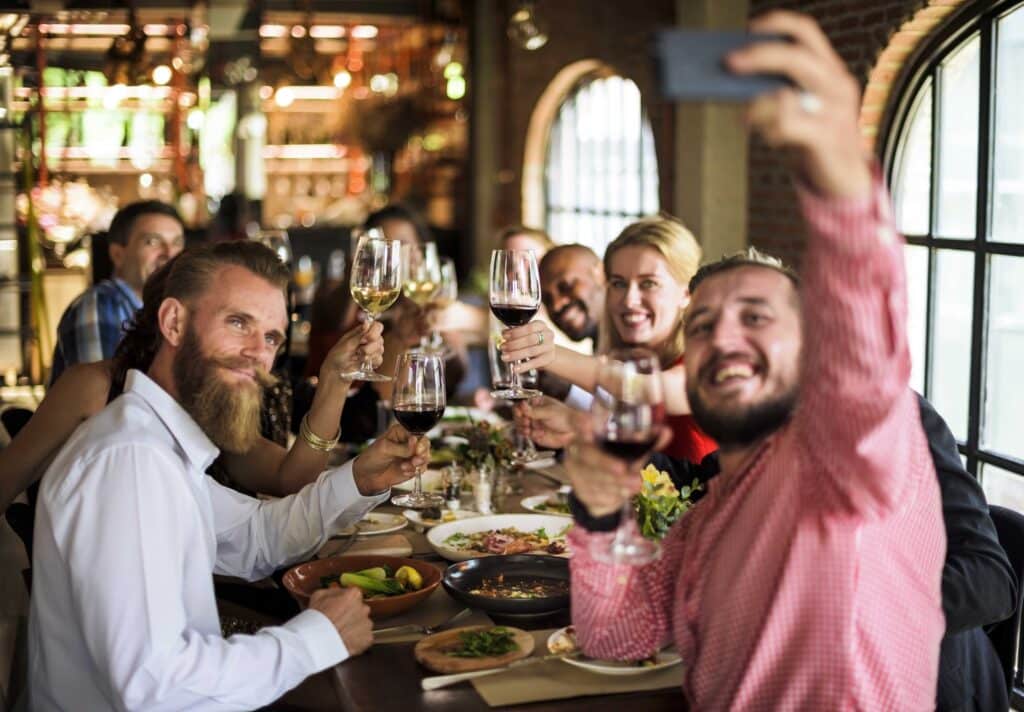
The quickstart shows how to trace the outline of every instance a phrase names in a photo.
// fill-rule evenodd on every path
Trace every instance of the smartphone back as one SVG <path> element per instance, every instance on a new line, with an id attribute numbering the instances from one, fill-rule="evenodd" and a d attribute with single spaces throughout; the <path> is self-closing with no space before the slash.
<path id="1" fill-rule="evenodd" d="M 759 41 L 777 41 L 787 39 L 774 35 L 757 35 L 741 31 L 703 31 L 674 29 L 660 31 L 656 34 L 655 51 L 661 95 L 665 98 L 683 101 L 713 100 L 738 102 L 747 101 L 757 96 L 789 85 L 783 77 L 771 75 L 735 75 L 725 67 L 724 58 L 731 52 Z"/>

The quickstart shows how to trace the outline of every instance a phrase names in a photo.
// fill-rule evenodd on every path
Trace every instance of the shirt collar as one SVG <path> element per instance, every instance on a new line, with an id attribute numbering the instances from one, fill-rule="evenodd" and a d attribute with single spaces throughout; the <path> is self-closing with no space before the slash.
<path id="1" fill-rule="evenodd" d="M 142 306 L 142 302 L 135 290 L 126 282 L 120 278 L 116 277 L 112 277 L 111 280 L 120 291 L 128 298 L 135 309 L 140 309 Z"/>
<path id="2" fill-rule="evenodd" d="M 129 369 L 126 378 L 125 393 L 131 392 L 143 399 L 157 415 L 177 442 L 184 455 L 195 468 L 204 473 L 219 454 L 219 450 L 192 418 L 175 399 L 147 375 L 135 369 Z"/>

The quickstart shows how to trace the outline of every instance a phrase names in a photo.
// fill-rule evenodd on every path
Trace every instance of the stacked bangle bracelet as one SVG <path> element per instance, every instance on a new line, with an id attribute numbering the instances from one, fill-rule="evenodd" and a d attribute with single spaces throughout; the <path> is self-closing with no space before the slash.
<path id="1" fill-rule="evenodd" d="M 312 432 L 308 422 L 308 413 L 301 419 L 299 434 L 303 441 L 312 449 L 323 452 L 329 452 L 335 447 L 340 438 L 340 428 L 337 435 L 332 439 L 324 439 Z"/>

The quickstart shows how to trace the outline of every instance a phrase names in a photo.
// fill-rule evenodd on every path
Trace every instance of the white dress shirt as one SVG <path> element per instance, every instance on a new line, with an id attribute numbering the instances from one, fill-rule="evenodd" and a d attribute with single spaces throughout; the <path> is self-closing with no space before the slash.
<path id="1" fill-rule="evenodd" d="M 212 572 L 255 580 L 288 563 L 311 556 L 331 535 L 356 521 L 389 493 L 365 497 L 357 491 L 350 463 L 324 473 L 297 494 L 275 501 L 261 501 L 225 488 L 203 473 L 219 452 L 194 421 L 172 397 L 140 371 L 130 371 L 124 394 L 77 429 L 42 478 L 36 520 L 29 636 L 30 707 L 35 710 L 231 710 L 263 707 L 310 675 L 348 658 L 348 651 L 325 615 L 309 609 L 280 626 L 264 628 L 255 635 L 222 637 L 211 576 Z"/>

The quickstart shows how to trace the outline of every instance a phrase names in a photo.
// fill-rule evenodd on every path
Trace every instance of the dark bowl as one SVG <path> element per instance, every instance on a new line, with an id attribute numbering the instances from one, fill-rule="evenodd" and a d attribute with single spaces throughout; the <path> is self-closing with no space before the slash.
<path id="1" fill-rule="evenodd" d="M 547 579 L 569 582 L 569 559 L 562 557 L 527 554 L 480 557 L 455 563 L 448 567 L 443 576 L 443 585 L 450 595 L 468 605 L 489 612 L 504 614 L 545 614 L 568 608 L 570 603 L 569 592 L 548 597 L 520 599 L 514 598 L 499 598 L 469 593 L 480 585 L 483 579 L 503 574 L 509 577 L 520 577 L 532 579 Z"/>

